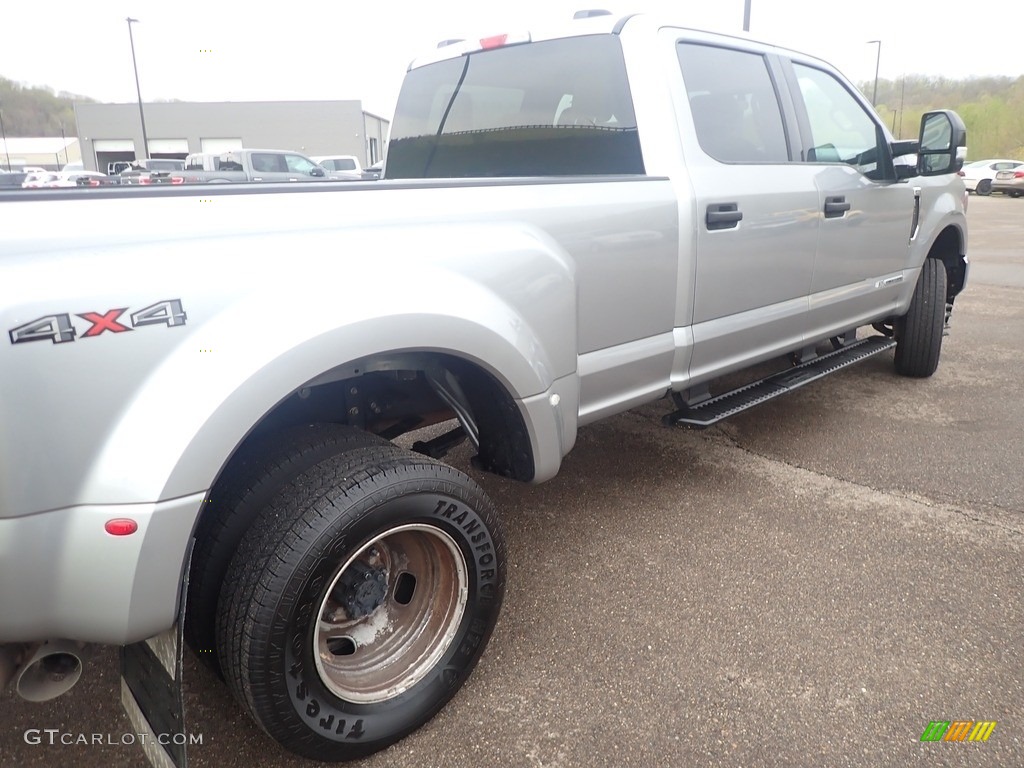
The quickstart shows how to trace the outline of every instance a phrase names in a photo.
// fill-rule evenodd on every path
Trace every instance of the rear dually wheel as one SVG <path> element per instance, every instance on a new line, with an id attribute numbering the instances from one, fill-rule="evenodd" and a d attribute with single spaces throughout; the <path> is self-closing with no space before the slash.
<path id="1" fill-rule="evenodd" d="M 390 745 L 430 719 L 460 688 L 481 656 L 500 612 L 505 576 L 503 536 L 493 506 L 472 479 L 445 464 L 400 449 L 372 446 L 354 449 L 318 463 L 283 486 L 259 516 L 230 564 L 220 598 L 216 640 L 221 665 L 231 690 L 259 725 L 287 749 L 305 757 L 330 761 L 356 759 Z"/>

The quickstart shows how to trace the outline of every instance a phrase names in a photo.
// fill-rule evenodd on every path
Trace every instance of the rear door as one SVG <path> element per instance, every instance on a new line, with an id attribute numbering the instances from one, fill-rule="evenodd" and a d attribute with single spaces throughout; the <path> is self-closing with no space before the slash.
<path id="1" fill-rule="evenodd" d="M 290 172 L 283 153 L 275 152 L 261 152 L 253 151 L 250 156 L 250 160 L 252 168 L 252 180 L 264 182 L 280 182 L 292 180 L 296 180 L 297 174 Z"/>
<path id="2" fill-rule="evenodd" d="M 895 180 L 888 135 L 871 106 L 848 83 L 815 62 L 794 61 L 787 74 L 792 86 L 800 129 L 801 160 L 812 170 L 821 214 L 821 225 L 809 300 L 809 338 L 819 338 L 853 328 L 886 315 L 894 306 L 905 280 L 916 280 L 916 272 L 908 272 L 916 198 L 914 184 Z"/>
<path id="3" fill-rule="evenodd" d="M 818 195 L 812 171 L 794 158 L 789 135 L 794 117 L 776 56 L 738 40 L 735 47 L 689 38 L 690 33 L 681 32 L 675 46 L 683 78 L 686 105 L 679 112 L 681 138 L 695 206 L 692 339 L 690 381 L 697 383 L 801 346 L 807 320 L 807 299 L 812 277 L 819 228 Z M 690 271 L 681 265 L 681 280 L 690 280 Z"/>

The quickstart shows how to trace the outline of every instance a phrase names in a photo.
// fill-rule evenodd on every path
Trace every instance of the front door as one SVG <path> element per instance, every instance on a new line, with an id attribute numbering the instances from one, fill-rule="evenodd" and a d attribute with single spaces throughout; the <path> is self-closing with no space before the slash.
<path id="1" fill-rule="evenodd" d="M 810 292 L 809 338 L 819 338 L 864 324 L 885 315 L 893 307 L 906 279 L 916 279 L 916 273 L 903 274 L 909 263 L 915 201 L 913 184 L 895 181 L 886 134 L 873 114 L 835 75 L 810 65 L 794 62 L 797 108 L 804 144 L 803 158 L 813 169 L 822 224 Z"/>

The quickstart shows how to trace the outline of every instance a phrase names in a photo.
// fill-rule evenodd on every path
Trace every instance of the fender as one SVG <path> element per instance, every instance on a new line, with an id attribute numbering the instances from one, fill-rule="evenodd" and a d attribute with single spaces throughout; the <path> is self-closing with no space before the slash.
<path id="1" fill-rule="evenodd" d="M 951 228 L 957 233 L 960 248 L 957 255 L 962 259 L 964 276 L 961 290 L 966 286 L 969 268 L 967 253 L 967 223 L 963 203 L 956 193 L 948 189 L 948 184 L 936 181 L 945 177 L 911 178 L 910 183 L 920 187 L 920 207 L 921 215 L 915 236 L 911 243 L 906 278 L 897 300 L 895 314 L 905 313 L 909 307 L 922 265 L 944 232 Z"/>
<path id="2" fill-rule="evenodd" d="M 291 393 L 330 369 L 378 353 L 413 350 L 447 352 L 481 364 L 519 401 L 546 392 L 557 379 L 575 373 L 575 289 L 569 263 L 543 236 L 516 225 L 458 227 L 398 227 L 389 232 L 367 231 L 327 238 L 323 233 L 287 237 L 287 249 L 305 253 L 354 252 L 366 255 L 347 261 L 343 283 L 292 267 L 226 308 L 188 306 L 190 322 L 198 324 L 191 336 L 165 357 L 136 393 L 97 454 L 80 496 L 103 504 L 172 499 L 207 489 L 230 454 L 261 417 Z M 262 237 L 258 247 L 274 249 L 274 237 Z M 373 253 L 389 254 L 378 267 Z M 539 327 L 557 331 L 542 338 Z M 380 282 L 380 268 L 387 272 L 387 283 Z M 528 422 L 532 434 L 539 428 Z"/>
<path id="3" fill-rule="evenodd" d="M 960 255 L 965 256 L 967 252 L 967 221 L 963 203 L 956 193 L 950 191 L 947 184 L 928 183 L 932 179 L 922 178 L 914 178 L 911 183 L 921 187 L 921 218 L 918 225 L 917 236 L 912 244 L 913 266 L 919 268 L 941 234 L 946 228 L 953 226 L 958 232 L 961 245 Z M 939 179 L 945 177 L 933 177 Z"/>

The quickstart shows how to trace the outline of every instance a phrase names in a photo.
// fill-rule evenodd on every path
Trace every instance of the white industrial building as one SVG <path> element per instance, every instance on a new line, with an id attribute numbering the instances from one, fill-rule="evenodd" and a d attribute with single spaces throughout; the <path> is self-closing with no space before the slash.
<path id="1" fill-rule="evenodd" d="M 27 167 L 37 167 L 49 170 L 58 170 L 69 163 L 81 162 L 82 158 L 79 140 L 74 137 L 36 137 L 32 138 L 11 137 L 4 139 L 0 138 L 0 168 L 17 171 Z"/>
<path id="2" fill-rule="evenodd" d="M 105 170 L 109 162 L 123 160 L 132 161 L 147 156 L 157 158 L 185 158 L 189 153 L 220 152 L 249 147 L 292 150 L 308 155 L 354 155 L 368 166 L 381 159 L 389 127 L 387 120 L 364 111 L 359 100 L 332 101 L 236 102 L 172 102 L 144 103 L 142 117 L 137 103 L 104 104 L 79 102 L 75 104 L 77 131 L 81 146 L 81 156 L 88 170 Z M 142 119 L 144 115 L 148 153 L 143 150 Z"/>

